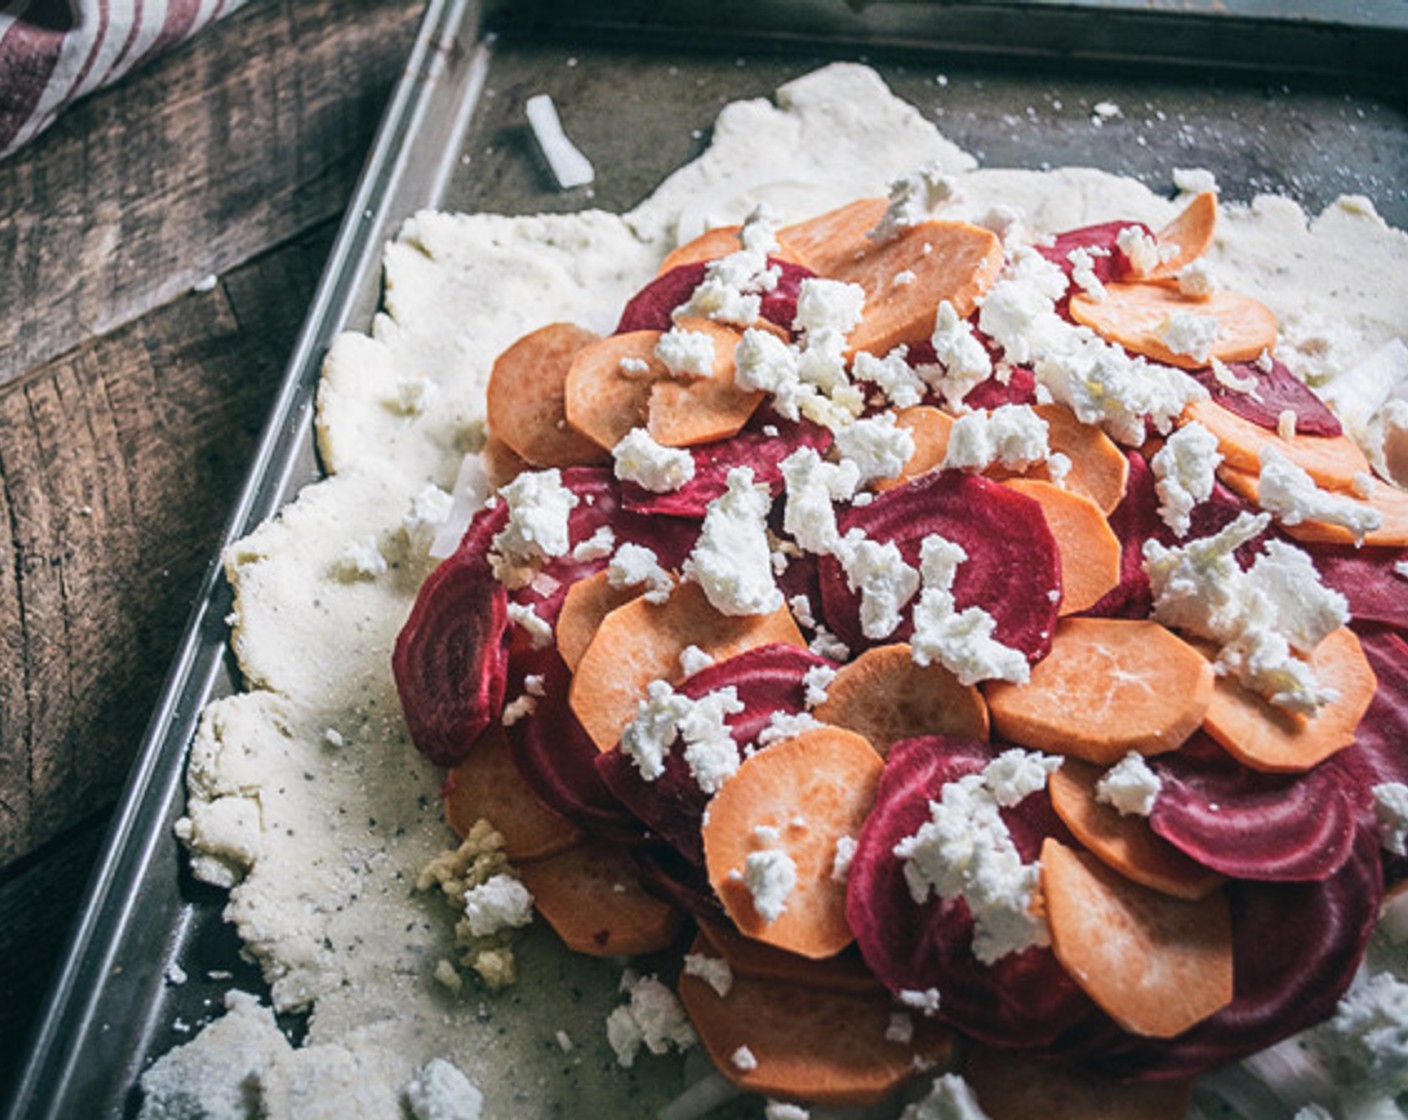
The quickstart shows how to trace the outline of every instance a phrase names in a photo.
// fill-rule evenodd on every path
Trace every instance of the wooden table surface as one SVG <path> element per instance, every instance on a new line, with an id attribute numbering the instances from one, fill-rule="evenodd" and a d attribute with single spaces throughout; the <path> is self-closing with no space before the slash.
<path id="1" fill-rule="evenodd" d="M 147 69 L 71 108 L 48 133 L 0 164 L 0 999 L 0 1101 L 7 1093 L 186 618 L 242 479 L 337 226 L 422 13 L 420 0 L 252 0 L 245 8 Z"/>

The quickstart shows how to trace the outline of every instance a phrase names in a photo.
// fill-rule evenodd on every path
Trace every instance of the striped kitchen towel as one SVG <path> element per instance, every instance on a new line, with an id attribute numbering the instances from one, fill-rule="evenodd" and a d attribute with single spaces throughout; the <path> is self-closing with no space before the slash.
<path id="1" fill-rule="evenodd" d="M 191 36 L 216 19 L 240 7 L 245 0 L 0 0 L 0 156 L 10 153 L 49 125 L 73 101 L 112 82 Z"/>

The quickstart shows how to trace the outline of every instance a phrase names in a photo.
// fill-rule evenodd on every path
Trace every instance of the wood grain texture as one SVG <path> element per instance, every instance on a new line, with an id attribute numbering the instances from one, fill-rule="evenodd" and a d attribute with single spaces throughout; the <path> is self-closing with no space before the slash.
<path id="1" fill-rule="evenodd" d="M 47 134 L 0 165 L 0 384 L 175 298 L 207 275 L 219 275 L 299 232 L 342 212 L 386 98 L 404 63 L 423 5 L 412 0 L 256 0 L 247 7 L 134 77 L 70 109 Z"/>

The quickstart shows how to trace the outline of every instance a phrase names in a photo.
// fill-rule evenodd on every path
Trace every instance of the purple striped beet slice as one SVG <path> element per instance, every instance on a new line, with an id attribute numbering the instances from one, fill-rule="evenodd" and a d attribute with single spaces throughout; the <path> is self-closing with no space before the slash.
<path id="1" fill-rule="evenodd" d="M 1384 630 L 1358 632 L 1360 643 L 1378 682 L 1376 692 L 1356 732 L 1355 743 L 1326 761 L 1345 771 L 1357 789 L 1360 802 L 1367 807 L 1370 803 L 1372 787 L 1381 783 L 1408 782 L 1408 641 L 1395 632 Z"/>
<path id="2" fill-rule="evenodd" d="M 487 559 L 488 543 L 506 523 L 507 511 L 502 507 L 477 513 L 455 553 L 443 561 L 423 584 L 407 621 L 398 635 L 392 655 L 393 675 L 412 742 L 435 765 L 454 766 L 466 758 L 480 734 L 501 713 L 508 671 L 507 599 L 503 586 L 495 579 Z"/>
<path id="3" fill-rule="evenodd" d="M 1206 388 L 1215 402 L 1235 414 L 1267 430 L 1277 431 L 1281 412 L 1288 410 L 1295 414 L 1297 433 L 1321 436 L 1339 436 L 1342 432 L 1341 424 L 1325 403 L 1281 362 L 1273 359 L 1266 370 L 1254 362 L 1229 363 L 1228 368 L 1238 381 L 1253 381 L 1255 386 L 1245 392 L 1226 386 L 1214 376 L 1210 368 L 1192 371 L 1192 375 Z"/>
<path id="4" fill-rule="evenodd" d="M 866 962 L 892 993 L 939 991 L 938 1016 L 969 1036 L 999 1045 L 1030 1047 L 1047 1045 L 1100 1018 L 1098 1011 L 1046 948 L 1031 948 L 985 965 L 971 953 L 973 920 L 963 899 L 914 901 L 893 848 L 930 818 L 929 802 L 940 800 L 944 784 L 983 769 L 998 753 L 990 744 L 928 735 L 893 745 L 877 791 L 876 804 L 860 835 L 848 878 L 847 917 Z M 1044 793 L 1037 793 L 1002 814 L 1025 861 L 1035 860 L 1045 835 L 1067 836 Z"/>
<path id="5" fill-rule="evenodd" d="M 832 444 L 832 435 L 827 429 L 807 421 L 795 422 L 785 420 L 762 408 L 741 432 L 730 438 L 689 448 L 696 467 L 693 478 L 678 490 L 656 494 L 632 482 L 624 482 L 621 486 L 625 507 L 635 513 L 702 519 L 709 503 L 727 491 L 727 475 L 734 467 L 743 466 L 752 469 L 755 483 L 768 485 L 775 498 L 782 488 L 781 461 L 800 447 L 812 447 L 823 455 Z"/>
<path id="6" fill-rule="evenodd" d="M 1019 650 L 1033 663 L 1049 652 L 1059 604 L 1060 568 L 1055 542 L 1037 502 L 985 477 L 954 471 L 934 471 L 880 495 L 869 506 L 853 507 L 837 521 L 841 533 L 860 528 L 870 540 L 896 542 L 907 563 L 917 566 L 922 538 L 936 533 L 961 546 L 969 558 L 958 566 L 952 590 L 957 610 L 977 605 L 995 618 L 994 639 Z M 881 642 L 906 641 L 914 630 L 907 616 L 893 634 L 877 641 L 863 636 L 859 614 L 860 595 L 850 590 L 844 570 L 835 558 L 827 555 L 818 561 L 824 622 L 855 653 Z"/>
<path id="7" fill-rule="evenodd" d="M 1408 548 L 1321 544 L 1300 544 L 1310 556 L 1324 584 L 1338 591 L 1346 597 L 1353 618 L 1360 623 L 1372 622 L 1408 631 L 1408 583 L 1394 565 L 1408 561 Z"/>
<path id="8" fill-rule="evenodd" d="M 1149 819 L 1152 830 L 1199 863 L 1234 878 L 1289 881 L 1322 880 L 1344 863 L 1353 842 L 1358 814 L 1353 789 L 1341 768 L 1321 765 L 1301 775 L 1272 775 L 1245 769 L 1201 733 L 1188 746 L 1150 761 L 1162 784 Z"/>
<path id="9" fill-rule="evenodd" d="M 805 710 L 803 678 L 809 669 L 831 663 L 820 657 L 786 644 L 771 644 L 751 649 L 702 669 L 679 685 L 677 691 L 695 700 L 719 689 L 733 685 L 745 711 L 725 719 L 742 759 L 744 748 L 753 743 L 775 713 L 797 714 Z M 702 867 L 704 859 L 700 826 L 710 795 L 702 790 L 685 760 L 681 743 L 677 739 L 665 760 L 664 772 L 651 782 L 643 779 L 633 759 L 618 749 L 599 754 L 594 763 L 606 787 L 654 834 L 673 846 L 689 862 Z"/>
<path id="10" fill-rule="evenodd" d="M 1129 1037 L 1087 1064 L 1096 1071 L 1118 1077 L 1183 1078 L 1235 1062 L 1329 1017 L 1355 974 L 1375 922 L 1383 892 L 1378 840 L 1372 828 L 1358 828 L 1347 860 L 1331 875 L 1320 882 L 1288 883 L 1233 881 L 1227 887 L 1233 922 L 1234 1001 L 1213 1016 L 1170 1041 Z"/>
<path id="11" fill-rule="evenodd" d="M 708 263 L 701 261 L 679 265 L 653 279 L 627 302 L 614 333 L 620 334 L 638 330 L 668 331 L 673 325 L 673 312 L 688 300 L 705 277 Z M 802 281 L 814 275 L 810 270 L 792 262 L 769 257 L 769 264 L 778 268 L 779 278 L 775 287 L 762 295 L 760 313 L 762 318 L 786 330 L 790 330 L 796 313 L 797 298 Z"/>
<path id="12" fill-rule="evenodd" d="M 523 693 L 525 676 L 541 675 L 544 695 L 538 698 L 532 711 L 505 728 L 512 758 L 523 778 L 545 806 L 583 828 L 611 837 L 631 837 L 640 834 L 635 818 L 608 789 L 596 771 L 597 747 L 575 716 L 568 702 L 571 673 L 553 646 L 538 650 L 514 651 L 511 672 L 513 697 Z"/>

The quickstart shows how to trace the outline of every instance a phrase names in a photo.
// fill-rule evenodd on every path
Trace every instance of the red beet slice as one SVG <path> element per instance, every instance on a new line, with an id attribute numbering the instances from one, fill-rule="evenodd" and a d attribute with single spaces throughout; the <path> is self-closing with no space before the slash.
<path id="1" fill-rule="evenodd" d="M 1320 880 L 1331 874 L 1349 857 L 1358 815 L 1353 791 L 1340 768 L 1321 766 L 1301 775 L 1271 775 L 1243 768 L 1208 740 L 1151 761 L 1162 783 L 1149 819 L 1152 830 L 1198 862 L 1234 878 L 1292 881 Z"/>
<path id="2" fill-rule="evenodd" d="M 1035 404 L 1037 400 L 1036 393 L 1036 379 L 1034 371 L 1027 367 L 1014 367 L 1005 383 L 993 376 L 977 384 L 964 395 L 961 403 L 970 408 L 991 410 L 1007 404 Z"/>
<path id="3" fill-rule="evenodd" d="M 963 899 L 913 901 L 894 847 L 930 819 L 929 803 L 940 799 L 944 784 L 984 768 L 998 753 L 986 743 L 930 735 L 893 745 L 877 791 L 876 804 L 861 833 L 847 883 L 847 917 L 866 962 L 891 992 L 938 990 L 940 1017 L 973 1038 L 1008 1046 L 1043 1046 L 1099 1016 L 1094 1006 L 1046 948 L 1031 948 L 985 965 L 971 954 L 972 918 Z M 1035 859 L 1045 835 L 1067 836 L 1044 793 L 1032 795 L 1002 815 L 1024 860 Z"/>
<path id="4" fill-rule="evenodd" d="M 656 277 L 629 300 L 617 325 L 615 334 L 644 329 L 666 331 L 673 326 L 672 312 L 687 301 L 706 276 L 708 262 L 699 261 L 680 265 Z M 763 318 L 789 331 L 795 318 L 797 298 L 802 280 L 815 275 L 801 265 L 769 257 L 769 264 L 778 268 L 780 274 L 776 287 L 762 294 L 760 313 Z"/>
<path id="5" fill-rule="evenodd" d="M 476 515 L 455 553 L 440 564 L 422 586 L 408 620 L 398 635 L 392 657 L 393 674 L 412 742 L 434 764 L 450 767 L 464 760 L 482 731 L 501 713 L 507 677 L 507 599 L 503 586 L 494 578 L 486 555 L 489 542 L 504 526 L 508 513 L 502 506 Z"/>
<path id="6" fill-rule="evenodd" d="M 1392 631 L 1361 632 L 1357 636 L 1378 681 L 1378 688 L 1356 732 L 1355 743 L 1332 757 L 1326 762 L 1343 768 L 1359 787 L 1361 801 L 1367 807 L 1371 802 L 1373 785 L 1390 782 L 1408 782 L 1408 641 Z"/>
<path id="7" fill-rule="evenodd" d="M 1396 572 L 1395 565 L 1408 560 L 1408 548 L 1356 547 L 1352 545 L 1311 544 L 1301 546 L 1310 556 L 1324 584 L 1346 596 L 1353 618 L 1360 622 L 1373 622 L 1408 630 L 1408 580 Z"/>
<path id="8" fill-rule="evenodd" d="M 1228 367 L 1238 381 L 1254 380 L 1256 386 L 1247 392 L 1229 388 L 1216 379 L 1210 368 L 1192 371 L 1192 375 L 1206 388 L 1214 401 L 1231 412 L 1267 430 L 1277 430 L 1281 413 L 1290 409 L 1296 416 L 1297 433 L 1321 436 L 1338 436 L 1343 433 L 1340 422 L 1321 399 L 1278 360 L 1273 359 L 1269 369 L 1264 370 L 1254 362 L 1230 363 Z"/>
<path id="9" fill-rule="evenodd" d="M 1084 614 L 1095 617 L 1146 619 L 1152 610 L 1151 586 L 1143 565 L 1143 548 L 1145 541 L 1158 534 L 1163 523 L 1159 517 L 1154 475 L 1143 456 L 1133 451 L 1126 451 L 1129 467 L 1124 497 L 1107 518 L 1108 522 L 1121 544 L 1121 581 Z"/>
<path id="10" fill-rule="evenodd" d="M 812 667 L 829 664 L 825 659 L 786 644 L 771 644 L 752 649 L 699 671 L 678 686 L 678 691 L 694 700 L 732 684 L 745 711 L 725 719 L 742 758 L 744 747 L 754 742 L 775 712 L 796 714 L 804 710 L 803 676 Z M 678 739 L 665 759 L 664 773 L 651 782 L 642 778 L 634 761 L 620 749 L 599 754 L 594 762 L 606 786 L 650 830 L 677 849 L 689 861 L 701 867 L 704 859 L 700 826 L 709 798 L 693 777 Z"/>
<path id="11" fill-rule="evenodd" d="M 1119 1077 L 1182 1078 L 1235 1062 L 1329 1017 L 1354 976 L 1375 923 L 1383 893 L 1377 837 L 1371 828 L 1359 828 L 1348 858 L 1334 874 L 1316 883 L 1266 883 L 1235 881 L 1228 885 L 1234 933 L 1234 996 L 1232 1004 L 1173 1040 L 1128 1038 L 1104 1057 L 1087 1063 L 1096 1071 Z"/>
<path id="12" fill-rule="evenodd" d="M 969 559 L 958 566 L 952 590 L 958 611 L 976 605 L 995 617 L 994 639 L 1019 650 L 1033 663 L 1049 652 L 1056 619 L 1061 584 L 1058 552 L 1038 502 L 986 478 L 957 471 L 930 472 L 881 495 L 868 506 L 854 507 L 838 521 L 842 534 L 859 527 L 872 541 L 896 541 L 906 562 L 917 566 L 922 538 L 935 532 L 963 547 Z M 844 571 L 835 557 L 825 556 L 818 561 L 824 617 L 829 628 L 856 653 L 877 643 L 862 634 L 859 615 L 859 595 L 849 589 Z M 906 641 L 913 631 L 912 622 L 906 617 L 896 631 L 882 641 Z"/>
<path id="13" fill-rule="evenodd" d="M 1117 245 L 1118 236 L 1122 230 L 1133 226 L 1152 238 L 1154 232 L 1143 223 L 1132 221 L 1114 221 L 1070 230 L 1057 235 L 1051 244 L 1037 247 L 1042 256 L 1060 268 L 1069 278 L 1074 270 L 1068 254 L 1078 249 L 1092 250 L 1092 270 L 1097 279 L 1103 283 L 1129 279 L 1133 271 L 1127 256 Z"/>
<path id="14" fill-rule="evenodd" d="M 537 698 L 534 710 L 505 729 L 514 761 L 523 778 L 546 807 L 582 827 L 614 837 L 639 835 L 637 821 L 604 785 L 595 767 L 599 751 L 570 708 L 568 697 L 571 673 L 554 647 L 514 654 L 511 672 L 515 697 L 523 692 L 523 678 L 529 674 L 541 675 L 544 695 Z"/>
<path id="15" fill-rule="evenodd" d="M 690 449 L 695 465 L 694 477 L 677 491 L 655 494 L 632 482 L 624 482 L 621 487 L 624 504 L 631 512 L 703 519 L 709 503 L 726 492 L 728 472 L 738 465 L 752 469 L 755 483 L 769 485 L 775 498 L 782 490 L 781 461 L 800 447 L 811 447 L 823 454 L 829 449 L 833 437 L 827 429 L 807 421 L 788 421 L 767 410 L 760 410 L 740 433 L 732 437 Z"/>

